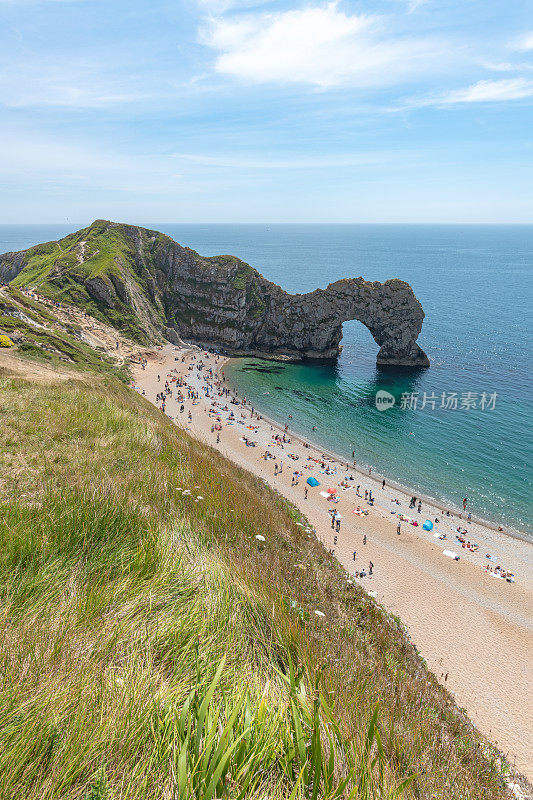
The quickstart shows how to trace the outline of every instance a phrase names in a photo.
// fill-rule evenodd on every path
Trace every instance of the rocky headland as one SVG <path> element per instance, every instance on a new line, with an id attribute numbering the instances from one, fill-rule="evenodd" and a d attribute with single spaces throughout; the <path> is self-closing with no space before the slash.
<path id="1" fill-rule="evenodd" d="M 161 233 L 136 226 L 98 220 L 90 226 L 58 241 L 35 246 L 24 251 L 0 255 L 0 280 L 22 287 L 32 288 L 46 296 L 81 307 L 146 344 L 164 338 L 170 341 L 189 340 L 222 349 L 228 353 L 298 361 L 334 361 L 340 353 L 343 321 L 357 319 L 367 327 L 378 345 L 377 365 L 384 367 L 428 367 L 429 359 L 417 343 L 425 314 L 410 285 L 398 279 L 368 282 L 361 277 L 344 279 L 306 294 L 291 295 L 235 256 L 203 257 Z"/>

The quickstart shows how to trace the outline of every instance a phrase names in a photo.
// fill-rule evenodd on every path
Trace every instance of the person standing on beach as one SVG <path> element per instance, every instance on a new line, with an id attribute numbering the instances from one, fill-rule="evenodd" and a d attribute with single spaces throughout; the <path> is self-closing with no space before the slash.
<path id="1" fill-rule="evenodd" d="M 467 500 L 466 496 L 464 499 L 463 497 L 463 510 L 466 510 Z"/>
<path id="2" fill-rule="evenodd" d="M 382 483 L 382 490 L 384 490 L 385 486 L 385 480 L 383 480 Z"/>
<path id="3" fill-rule="evenodd" d="M 306 485 L 304 495 L 304 499 L 307 499 L 308 495 L 308 488 Z"/>
<path id="4" fill-rule="evenodd" d="M 373 566 L 374 566 L 372 562 L 370 560 L 369 565 L 369 575 L 372 575 L 373 573 Z"/>
<path id="5" fill-rule="evenodd" d="M 397 525 L 397 535 L 400 535 L 401 531 L 401 521 L 399 521 Z"/>
<path id="6" fill-rule="evenodd" d="M 366 533 L 363 537 L 363 545 L 366 545 L 367 541 L 367 538 Z"/>

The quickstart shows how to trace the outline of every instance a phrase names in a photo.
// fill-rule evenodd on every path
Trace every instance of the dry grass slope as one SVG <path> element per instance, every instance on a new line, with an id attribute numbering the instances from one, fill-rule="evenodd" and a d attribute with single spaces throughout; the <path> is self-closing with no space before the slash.
<path id="1" fill-rule="evenodd" d="M 73 373 L 69 379 L 29 381 L 5 368 L 0 376 L 0 502 L 1 681 L 0 688 L 0 798 L 7 800 L 193 798 L 388 798 L 399 797 L 487 800 L 507 797 L 500 762 L 426 668 L 407 639 L 401 625 L 347 580 L 341 568 L 300 524 L 299 514 L 258 480 L 177 429 L 149 404 L 111 376 Z"/>

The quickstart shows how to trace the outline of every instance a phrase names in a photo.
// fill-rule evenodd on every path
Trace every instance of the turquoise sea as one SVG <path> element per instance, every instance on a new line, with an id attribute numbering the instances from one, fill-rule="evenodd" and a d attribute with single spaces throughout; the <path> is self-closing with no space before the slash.
<path id="1" fill-rule="evenodd" d="M 290 292 L 306 292 L 343 277 L 359 276 L 380 281 L 395 277 L 409 281 L 427 313 L 419 342 L 431 360 L 430 369 L 411 374 L 378 371 L 374 365 L 378 347 L 362 323 L 345 322 L 342 354 L 336 367 L 279 364 L 247 358 L 236 360 L 230 371 L 232 383 L 267 415 L 290 424 L 293 429 L 347 458 L 355 449 L 357 461 L 416 490 L 458 506 L 466 495 L 471 512 L 533 534 L 533 442 L 532 435 L 533 407 L 531 328 L 533 253 L 533 226 L 387 225 L 198 225 L 147 223 L 205 255 L 234 253 Z M 81 226 L 0 226 L 0 252 L 18 249 L 65 235 Z M 380 388 L 392 393 L 398 402 L 387 411 L 377 411 L 374 396 Z M 411 402 L 417 408 L 401 408 L 401 394 Z"/>

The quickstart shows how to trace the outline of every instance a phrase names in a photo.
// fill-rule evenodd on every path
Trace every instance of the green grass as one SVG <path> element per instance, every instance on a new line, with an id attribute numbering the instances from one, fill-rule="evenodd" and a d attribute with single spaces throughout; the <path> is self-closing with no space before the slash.
<path id="1" fill-rule="evenodd" d="M 53 242 L 35 246 L 27 251 L 23 268 L 10 285 L 15 290 L 30 286 L 36 288 L 39 293 L 68 305 L 75 305 L 101 321 L 113 325 L 141 344 L 148 344 L 149 339 L 142 325 L 128 304 L 121 301 L 115 291 L 112 279 L 123 281 L 123 270 L 137 284 L 141 293 L 146 290 L 144 270 L 138 268 L 134 258 L 134 246 L 119 226 L 110 226 L 104 221 L 97 221 L 87 228 L 67 236 L 59 242 Z M 116 306 L 113 310 L 97 299 L 86 285 L 86 281 L 97 277 L 101 279 L 110 290 Z M 78 263 L 79 246 L 84 240 L 85 244 L 84 261 Z"/>
<path id="2" fill-rule="evenodd" d="M 56 383 L 30 383 L 6 372 L 0 379 L 0 655 L 0 799 L 16 800 L 99 798 L 130 800 L 242 798 L 390 800 L 394 797 L 487 800 L 506 797 L 496 756 L 425 667 L 406 638 L 401 624 L 345 579 L 343 571 L 315 539 L 296 524 L 294 511 L 263 483 L 172 426 L 161 413 L 109 375 L 76 376 Z"/>
<path id="3" fill-rule="evenodd" d="M 24 252 L 22 269 L 10 284 L 13 291 L 30 286 L 41 294 L 64 304 L 81 308 L 96 319 L 114 326 L 136 342 L 147 346 L 153 342 L 155 328 L 164 328 L 170 319 L 180 319 L 173 306 L 179 306 L 179 287 L 172 287 L 172 275 L 168 275 L 168 251 L 173 241 L 161 233 L 139 228 L 138 236 L 134 227 L 114 224 L 103 220 L 98 220 L 90 226 L 58 241 L 38 245 Z M 189 249 L 190 254 L 200 275 L 214 267 L 229 276 L 234 273 L 232 285 L 236 291 L 245 292 L 251 321 L 258 319 L 266 309 L 266 304 L 257 286 L 257 272 L 250 266 L 234 256 L 226 255 L 204 258 Z M 142 298 L 149 320 L 134 310 L 135 301 L 121 299 L 128 293 Z M 212 319 L 211 303 L 206 300 L 206 318 Z M 196 319 L 202 323 L 204 317 L 203 312 L 197 312 Z M 100 289 L 106 287 L 103 293 L 94 287 L 95 278 Z M 166 273 L 168 286 L 163 285 L 162 276 Z M 200 282 L 205 295 L 206 282 L 201 278 Z M 189 325 L 191 315 L 187 313 L 183 315 Z M 24 304 L 30 316 L 31 312 L 30 304 Z M 201 303 L 202 291 L 196 300 Z M 215 283 L 213 290 L 218 291 L 219 286 Z"/>

